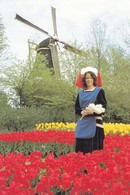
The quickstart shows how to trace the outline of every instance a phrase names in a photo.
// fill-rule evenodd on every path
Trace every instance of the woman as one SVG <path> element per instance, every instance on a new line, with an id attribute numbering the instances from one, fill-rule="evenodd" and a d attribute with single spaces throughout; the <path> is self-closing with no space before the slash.
<path id="1" fill-rule="evenodd" d="M 99 150 L 103 149 L 104 133 L 102 115 L 105 111 L 107 103 L 105 96 L 104 90 L 102 88 L 98 87 L 97 86 L 97 81 L 98 73 L 97 69 L 91 67 L 87 67 L 84 74 L 82 79 L 82 83 L 84 88 L 80 91 L 79 91 L 75 104 L 75 113 L 79 116 L 75 131 L 76 143 L 75 148 L 75 152 L 83 152 L 83 154 L 94 151 L 95 150 Z"/>

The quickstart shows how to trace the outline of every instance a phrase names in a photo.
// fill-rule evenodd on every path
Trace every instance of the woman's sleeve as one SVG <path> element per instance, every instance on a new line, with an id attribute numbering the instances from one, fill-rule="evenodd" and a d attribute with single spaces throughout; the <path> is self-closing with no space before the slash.
<path id="1" fill-rule="evenodd" d="M 103 108 L 105 108 L 106 111 L 107 105 L 107 101 L 105 95 L 105 93 L 103 89 L 102 89 L 100 90 L 95 102 L 95 105 L 100 104 L 101 104 Z M 105 113 L 105 112 L 101 114 L 98 114 L 94 113 L 95 116 L 100 116 Z"/>
<path id="2" fill-rule="evenodd" d="M 79 93 L 76 99 L 75 106 L 75 114 L 82 116 L 81 115 L 81 111 L 82 111 L 80 107 L 79 100 Z"/>
<path id="3" fill-rule="evenodd" d="M 107 101 L 105 95 L 105 93 L 103 89 L 100 90 L 95 102 L 95 106 L 97 104 L 101 104 L 103 108 L 105 108 L 106 110 L 107 106 Z"/>
<path id="4" fill-rule="evenodd" d="M 101 104 L 103 108 L 105 108 L 106 110 L 107 106 L 107 101 L 105 95 L 105 93 L 103 89 L 102 88 L 99 92 L 99 93 L 95 102 L 95 104 Z"/>

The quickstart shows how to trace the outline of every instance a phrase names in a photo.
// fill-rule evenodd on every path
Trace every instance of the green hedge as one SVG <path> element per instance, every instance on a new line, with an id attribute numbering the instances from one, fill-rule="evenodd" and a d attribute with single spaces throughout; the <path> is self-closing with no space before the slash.
<path id="1" fill-rule="evenodd" d="M 116 123 L 120 123 L 129 124 L 130 122 L 130 110 L 128 109 L 123 108 L 119 107 L 118 107 L 116 103 L 108 103 L 107 109 L 104 117 L 104 121 L 107 122 Z"/>
<path id="2" fill-rule="evenodd" d="M 30 107 L 32 108 L 19 108 L 15 109 L 11 108 L 5 109 L 0 109 L 0 131 L 4 130 L 11 131 L 28 131 L 30 128 L 30 130 L 35 129 L 35 125 L 38 123 L 51 122 L 71 122 L 75 120 L 75 116 L 73 111 L 68 109 L 69 110 L 65 110 L 64 108 L 59 111 L 58 112 L 57 108 L 53 109 L 48 107 L 44 107 L 38 108 Z"/>
<path id="3" fill-rule="evenodd" d="M 57 107 L 53 108 L 49 107 L 44 107 L 38 108 L 32 107 L 30 108 L 16 108 L 18 109 L 11 108 L 1 109 L 0 107 L 0 131 L 24 131 L 28 131 L 34 129 L 35 129 L 35 125 L 38 123 L 53 122 L 76 122 L 76 118 L 74 113 L 74 109 L 75 108 L 71 107 L 66 110 L 66 107 L 59 110 L 58 109 Z M 129 123 L 130 115 L 130 111 L 128 110 L 124 110 L 124 108 L 117 107 L 116 104 L 108 104 L 108 107 L 106 113 L 104 117 L 104 122 L 123 123 Z"/>

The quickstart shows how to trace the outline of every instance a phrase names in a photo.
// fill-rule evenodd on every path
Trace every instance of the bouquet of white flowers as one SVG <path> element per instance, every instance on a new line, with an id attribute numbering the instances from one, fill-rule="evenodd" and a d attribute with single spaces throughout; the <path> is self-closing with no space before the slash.
<path id="1" fill-rule="evenodd" d="M 91 105 L 90 103 L 88 107 L 86 107 L 86 111 L 88 109 L 92 109 L 93 112 L 97 114 L 100 114 L 105 112 L 105 108 L 103 108 L 101 104 L 98 104 L 96 105 L 92 103 Z M 81 121 L 84 116 L 83 114 L 81 118 L 80 119 Z"/>

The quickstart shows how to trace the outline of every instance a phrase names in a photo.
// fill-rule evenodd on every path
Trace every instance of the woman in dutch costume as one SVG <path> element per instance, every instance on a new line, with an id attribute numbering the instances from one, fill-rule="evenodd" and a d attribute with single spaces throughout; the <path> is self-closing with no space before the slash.
<path id="1" fill-rule="evenodd" d="M 104 114 L 106 107 L 107 103 L 104 90 L 100 87 L 98 87 L 102 85 L 100 75 L 97 69 L 92 67 L 86 67 L 88 68 L 83 68 L 78 76 L 76 83 L 76 87 L 77 86 L 84 89 L 80 90 L 77 96 L 75 104 L 75 112 L 77 116 L 78 114 L 78 119 L 75 131 L 75 136 L 76 140 L 75 147 L 75 152 L 83 152 L 83 154 L 85 154 L 91 152 L 95 150 L 102 150 L 103 148 L 104 136 L 105 138 L 104 132 L 102 116 Z"/>

